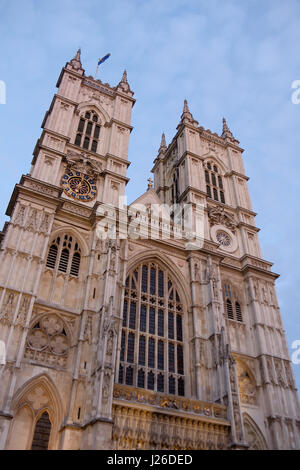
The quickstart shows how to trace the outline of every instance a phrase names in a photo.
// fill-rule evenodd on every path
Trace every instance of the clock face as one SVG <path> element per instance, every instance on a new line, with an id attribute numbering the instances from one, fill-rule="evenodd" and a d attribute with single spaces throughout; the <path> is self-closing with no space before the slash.
<path id="1" fill-rule="evenodd" d="M 90 201 L 96 197 L 97 193 L 97 189 L 96 185 L 95 180 L 90 177 L 89 176 L 77 171 L 71 171 L 63 175 L 62 180 L 62 184 L 64 192 L 70 197 L 77 200 L 85 202 Z"/>

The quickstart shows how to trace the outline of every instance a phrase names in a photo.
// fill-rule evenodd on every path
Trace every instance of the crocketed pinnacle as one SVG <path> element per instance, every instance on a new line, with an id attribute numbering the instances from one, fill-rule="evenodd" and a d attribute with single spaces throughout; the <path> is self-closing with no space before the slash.
<path id="1" fill-rule="evenodd" d="M 165 136 L 164 131 L 162 134 L 160 146 L 158 152 L 163 152 L 167 149 Z"/>
<path id="2" fill-rule="evenodd" d="M 186 124 L 188 123 L 193 125 L 194 126 L 198 125 L 198 122 L 194 119 L 192 114 L 189 109 L 188 104 L 186 99 L 185 98 L 184 103 L 183 112 L 181 116 L 181 120 L 180 123 L 182 124 Z"/>
<path id="3" fill-rule="evenodd" d="M 121 80 L 116 88 L 119 89 L 125 93 L 131 92 L 130 86 L 127 79 L 127 72 L 128 71 L 124 70 Z"/>
<path id="4" fill-rule="evenodd" d="M 122 78 L 120 83 L 128 83 L 127 78 L 127 73 L 126 68 L 123 73 Z"/>
<path id="5" fill-rule="evenodd" d="M 233 135 L 228 126 L 225 118 L 223 116 L 223 123 L 222 138 L 225 138 L 234 139 Z"/>
<path id="6" fill-rule="evenodd" d="M 77 51 L 77 52 L 74 57 L 70 62 L 71 66 L 76 70 L 82 69 L 81 56 L 81 51 L 80 47 Z"/>

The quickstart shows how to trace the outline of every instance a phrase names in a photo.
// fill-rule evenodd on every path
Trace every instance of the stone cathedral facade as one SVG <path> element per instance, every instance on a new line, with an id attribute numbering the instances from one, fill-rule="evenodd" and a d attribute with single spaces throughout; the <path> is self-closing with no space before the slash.
<path id="1" fill-rule="evenodd" d="M 136 211 L 120 204 L 127 182 L 128 148 L 134 99 L 125 73 L 115 88 L 84 74 L 79 52 L 62 70 L 57 85 L 58 89 L 42 123 L 42 133 L 34 149 L 31 169 L 15 187 L 6 213 L 10 217 L 1 234 L 0 293 L 0 338 L 7 354 L 0 369 L 0 449 L 299 449 L 299 410 L 298 397 L 274 285 L 277 275 L 271 271 L 272 264 L 262 258 L 242 158 L 243 151 L 224 120 L 222 136 L 206 130 L 193 118 L 186 101 L 175 136 L 167 147 L 164 135 L 153 167 L 154 183 L 135 203 L 142 209 Z M 151 206 L 163 203 L 203 207 L 203 242 L 200 249 L 190 249 L 185 240 L 174 236 L 179 224 L 173 214 L 168 223 L 162 214 L 155 219 L 157 234 L 169 233 L 168 237 L 149 238 L 123 236 L 131 222 L 144 227 L 151 216 Z M 105 219 L 115 229 L 115 237 L 99 237 L 99 228 Z"/>

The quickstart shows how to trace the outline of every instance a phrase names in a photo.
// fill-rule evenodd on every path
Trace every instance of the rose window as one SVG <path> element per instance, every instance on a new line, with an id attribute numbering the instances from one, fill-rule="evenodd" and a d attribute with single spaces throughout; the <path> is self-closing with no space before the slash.
<path id="1" fill-rule="evenodd" d="M 229 236 L 229 235 L 224 232 L 218 232 L 216 236 L 216 238 L 219 244 L 227 247 L 231 245 L 231 240 Z"/>

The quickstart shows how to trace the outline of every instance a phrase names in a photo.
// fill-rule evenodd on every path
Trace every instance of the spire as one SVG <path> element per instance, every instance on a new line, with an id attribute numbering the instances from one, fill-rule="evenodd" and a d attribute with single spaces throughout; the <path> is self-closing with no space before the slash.
<path id="1" fill-rule="evenodd" d="M 73 59 L 69 62 L 72 68 L 76 70 L 76 71 L 81 70 L 82 70 L 81 55 L 81 48 L 79 48 Z"/>
<path id="2" fill-rule="evenodd" d="M 181 116 L 181 119 L 180 124 L 185 124 L 189 123 L 196 127 L 198 124 L 199 123 L 195 120 L 194 119 L 192 114 L 189 109 L 188 104 L 186 99 L 185 98 L 184 103 L 183 112 Z"/>
<path id="3" fill-rule="evenodd" d="M 162 134 L 160 146 L 158 151 L 159 153 L 161 152 L 165 152 L 166 148 L 167 149 L 165 136 L 164 131 Z"/>
<path id="4" fill-rule="evenodd" d="M 227 138 L 227 139 L 231 140 L 235 140 L 232 133 L 229 128 L 227 124 L 226 120 L 223 116 L 223 126 L 222 133 L 221 137 L 225 139 Z"/>

